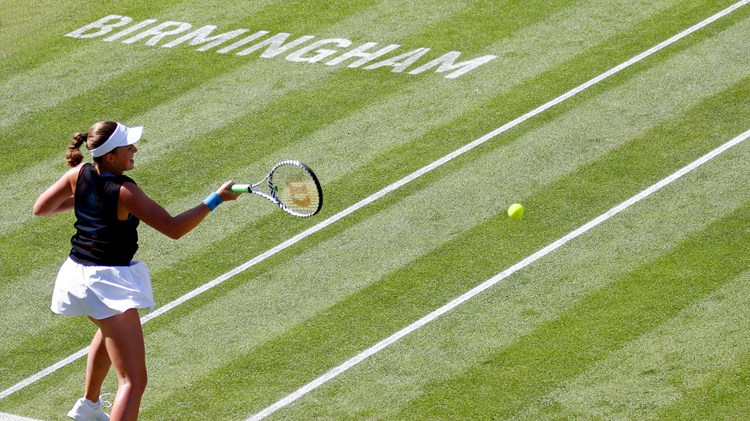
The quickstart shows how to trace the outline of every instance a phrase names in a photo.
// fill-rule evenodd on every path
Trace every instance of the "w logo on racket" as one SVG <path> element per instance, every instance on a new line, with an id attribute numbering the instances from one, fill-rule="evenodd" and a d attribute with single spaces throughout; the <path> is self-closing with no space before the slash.
<path id="1" fill-rule="evenodd" d="M 296 180 L 287 180 L 286 183 L 292 202 L 297 206 L 305 208 L 309 207 L 311 203 L 311 198 L 306 180 L 302 179 L 298 179 Z"/>

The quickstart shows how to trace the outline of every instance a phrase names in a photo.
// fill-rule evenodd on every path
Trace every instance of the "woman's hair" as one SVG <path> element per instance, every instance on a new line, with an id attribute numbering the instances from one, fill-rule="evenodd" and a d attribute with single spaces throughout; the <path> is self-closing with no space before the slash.
<path id="1" fill-rule="evenodd" d="M 70 167 L 74 167 L 80 164 L 83 160 L 83 156 L 80 150 L 81 145 L 85 142 L 89 150 L 96 148 L 105 142 L 114 132 L 117 126 L 117 122 L 105 121 L 101 121 L 94 124 L 86 134 L 79 132 L 74 135 L 66 153 L 66 159 Z M 94 158 L 95 161 L 100 158 Z"/>

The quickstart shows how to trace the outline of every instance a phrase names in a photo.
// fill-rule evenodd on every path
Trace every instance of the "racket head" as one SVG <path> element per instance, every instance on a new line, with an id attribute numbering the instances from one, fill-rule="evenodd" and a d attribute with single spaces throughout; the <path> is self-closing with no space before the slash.
<path id="1" fill-rule="evenodd" d="M 321 210 L 323 202 L 323 193 L 319 181 L 313 171 L 301 161 L 289 160 L 276 164 L 271 170 L 267 178 L 270 194 L 281 208 L 292 215 L 300 217 L 309 217 L 315 215 Z"/>

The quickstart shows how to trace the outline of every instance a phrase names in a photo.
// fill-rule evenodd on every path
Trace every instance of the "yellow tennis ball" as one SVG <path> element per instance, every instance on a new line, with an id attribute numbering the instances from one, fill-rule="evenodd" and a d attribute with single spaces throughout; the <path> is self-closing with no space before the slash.
<path id="1" fill-rule="evenodd" d="M 509 207 L 507 212 L 509 217 L 515 220 L 519 220 L 520 219 L 524 216 L 525 212 L 525 211 L 524 207 L 520 204 L 518 203 L 514 203 L 516 204 L 513 204 Z"/>

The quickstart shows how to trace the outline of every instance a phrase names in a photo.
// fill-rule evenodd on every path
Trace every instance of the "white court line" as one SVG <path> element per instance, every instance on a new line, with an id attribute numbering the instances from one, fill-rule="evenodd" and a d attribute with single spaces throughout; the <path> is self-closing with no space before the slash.
<path id="1" fill-rule="evenodd" d="M 194 290 L 180 297 L 142 318 L 142 324 L 213 288 L 240 273 L 340 220 L 391 192 L 422 176 L 516 126 L 638 62 L 747 4 L 750 0 L 741 0 L 733 5 L 628 60 L 531 111 L 517 118 L 430 164 L 399 180 L 310 228 L 300 233 L 256 257 Z M 76 353 L 0 392 L 0 400 L 30 385 L 85 355 L 88 348 L 84 348 Z"/>
<path id="2" fill-rule="evenodd" d="M 41 420 L 37 420 L 23 417 L 17 416 L 13 414 L 5 413 L 0 412 L 0 421 L 39 421 Z"/>
<path id="3" fill-rule="evenodd" d="M 487 280 L 472 289 L 364 351 L 331 370 L 251 417 L 247 421 L 261 420 L 276 411 L 291 403 L 359 363 L 427 324 L 488 289 L 508 277 L 561 247 L 570 241 L 583 234 L 671 183 L 732 147 L 750 137 L 750 129 L 655 184 L 566 235 Z"/>

